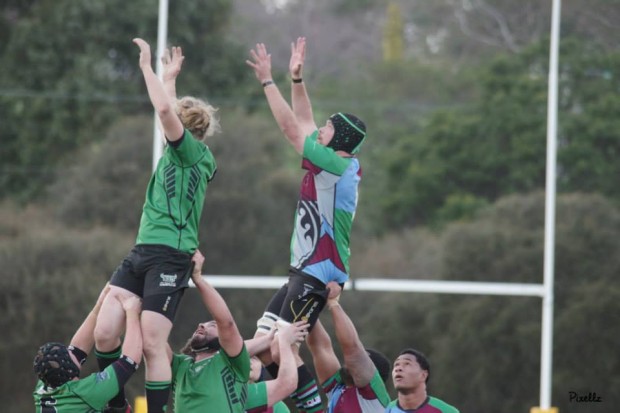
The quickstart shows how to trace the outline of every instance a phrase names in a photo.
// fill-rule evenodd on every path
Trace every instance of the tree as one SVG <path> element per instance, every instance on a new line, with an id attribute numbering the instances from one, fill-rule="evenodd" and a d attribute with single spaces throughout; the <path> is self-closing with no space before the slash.
<path id="1" fill-rule="evenodd" d="M 417 59 L 426 59 L 434 57 L 449 57 L 453 65 L 466 66 L 485 60 L 499 53 L 518 53 L 536 43 L 550 32 L 551 10 L 551 3 L 528 0 L 517 2 L 509 0 L 473 0 L 469 1 L 449 0 L 426 2 L 413 2 L 405 0 L 399 0 L 407 30 L 406 54 Z M 562 39 L 569 37 L 587 39 L 588 43 L 601 47 L 610 52 L 617 50 L 617 45 L 614 22 L 619 20 L 619 0 L 594 0 L 586 3 L 576 0 L 563 0 L 562 5 Z"/>
<path id="2" fill-rule="evenodd" d="M 620 299 L 620 290 L 617 284 L 608 280 L 597 280 L 585 283 L 578 289 L 573 290 L 568 300 L 557 306 L 555 322 L 556 335 L 553 340 L 555 344 L 553 397 L 555 405 L 562 411 L 570 411 L 574 406 L 574 401 L 570 401 L 571 391 L 582 397 L 587 397 L 591 392 L 602 398 L 602 403 L 593 403 L 592 412 L 611 412 L 615 410 L 606 402 L 613 400 L 613 395 L 620 384 L 618 372 L 620 368 L 620 361 L 613 349 L 617 346 L 617 339 L 610 333 L 620 324 L 620 308 L 617 304 Z M 583 274 L 586 279 L 588 274 Z"/>
<path id="3" fill-rule="evenodd" d="M 456 405 L 462 411 L 525 411 L 539 403 L 541 300 L 535 297 L 506 297 L 401 293 L 376 293 L 371 297 L 352 297 L 353 292 L 345 292 L 343 299 L 351 296 L 351 302 L 342 301 L 349 311 L 358 314 L 359 329 L 373 337 L 366 343 L 394 357 L 403 347 L 419 348 L 430 357 L 432 369 L 429 393 Z M 569 391 L 596 392 L 611 398 L 618 383 L 620 358 L 616 350 L 616 327 L 620 318 L 618 302 L 620 292 L 615 281 L 620 267 L 620 209 L 607 199 L 595 194 L 574 193 L 560 196 L 557 201 L 555 273 L 553 392 L 552 404 L 570 412 Z M 463 281 L 543 283 L 544 193 L 533 193 L 502 198 L 478 214 L 471 222 L 451 223 L 434 235 L 420 230 L 406 230 L 400 238 L 395 234 L 373 243 L 353 258 L 369 265 L 373 275 L 386 266 L 392 277 L 396 273 L 419 279 L 438 279 Z M 616 407 L 602 404 L 592 411 L 613 412 Z M 409 256 L 402 258 L 399 251 L 409 251 Z M 372 302 L 373 311 L 368 311 L 368 302 Z M 373 271 L 372 261 L 378 261 Z M 403 266 L 395 272 L 392 267 Z"/>
<path id="4" fill-rule="evenodd" d="M 0 111 L 3 127 L 0 137 L 4 147 L 0 160 L 4 169 L 0 179 L 0 197 L 21 196 L 23 200 L 35 197 L 57 169 L 63 171 L 65 162 L 79 145 L 102 140 L 106 127 L 121 115 L 152 110 L 147 98 L 141 74 L 137 64 L 137 52 L 130 39 L 139 36 L 148 39 L 155 48 L 158 8 L 143 0 L 129 3 L 117 0 L 103 2 L 43 1 L 35 2 L 12 24 L 9 37 L 3 53 L 3 70 L 0 76 Z M 250 75 L 243 76 L 238 61 L 238 47 L 223 35 L 231 10 L 230 0 L 181 2 L 170 8 L 170 43 L 182 45 L 188 58 L 178 88 L 183 91 L 186 84 L 200 85 L 201 89 L 189 88 L 197 95 L 204 93 L 225 95 L 243 85 L 243 78 L 249 81 Z M 197 33 L 196 27 L 204 27 Z"/>
<path id="5" fill-rule="evenodd" d="M 68 228 L 49 219 L 50 211 L 32 206 L 26 210 L 9 204 L 3 204 L 0 216 L 0 261 L 2 265 L 2 276 L 0 280 L 0 307 L 3 313 L 0 323 L 4 337 L 0 345 L 0 380 L 2 384 L 0 400 L 9 412 L 31 411 L 33 404 L 32 393 L 37 380 L 32 368 L 32 361 L 38 347 L 45 342 L 58 341 L 67 344 L 94 303 L 101 289 L 109 278 L 110 271 L 119 263 L 122 253 L 130 247 L 134 234 L 118 233 L 99 227 L 84 231 Z M 89 374 L 98 369 L 92 354 L 85 366 L 85 373 Z M 140 394 L 135 391 L 141 380 L 140 375 L 130 383 L 134 395 Z"/>
<path id="6" fill-rule="evenodd" d="M 505 195 L 543 188 L 545 184 L 546 138 L 546 93 L 547 53 L 544 43 L 517 55 L 498 57 L 480 73 L 480 98 L 467 107 L 439 110 L 431 115 L 427 125 L 417 134 L 401 138 L 387 160 L 388 182 L 385 200 L 385 215 L 392 225 L 438 224 L 445 217 L 457 218 L 443 209 L 459 210 L 453 206 L 455 199 L 482 206 Z M 620 101 L 613 91 L 618 88 L 618 78 L 610 75 L 615 69 L 620 55 L 606 53 L 575 40 L 565 40 L 562 46 L 559 121 L 559 190 L 563 192 L 596 190 L 616 200 L 620 194 L 608 178 L 620 174 L 613 155 L 620 150 L 620 139 L 616 114 L 620 109 Z M 469 215 L 472 208 L 461 208 Z"/>
<path id="7" fill-rule="evenodd" d="M 85 145 L 78 150 L 74 159 L 47 189 L 43 202 L 51 204 L 55 216 L 62 224 L 72 228 L 82 228 L 86 229 L 101 226 L 116 230 L 129 230 L 136 234 L 138 228 L 147 185 L 152 171 L 152 118 L 144 116 L 124 117 L 110 126 L 106 135 L 102 140 Z"/>
<path id="8" fill-rule="evenodd" d="M 569 391 L 585 386 L 609 394 L 613 388 L 604 372 L 617 366 L 620 360 L 609 352 L 613 327 L 620 313 L 611 304 L 619 292 L 612 285 L 620 266 L 618 234 L 620 230 L 620 210 L 602 196 L 577 193 L 561 196 L 557 202 L 555 261 L 555 305 L 553 403 L 568 411 L 567 396 Z M 459 397 L 468 399 L 462 406 L 463 410 L 479 407 L 481 402 L 466 396 L 476 389 L 492 386 L 498 391 L 483 395 L 486 399 L 485 405 L 494 410 L 519 411 L 537 405 L 539 378 L 540 301 L 536 299 L 513 298 L 509 299 L 482 298 L 478 300 L 458 300 L 455 307 L 439 309 L 451 335 L 445 336 L 440 364 L 451 366 L 449 387 L 458 389 Z M 512 282 L 542 283 L 543 261 L 544 196 L 541 192 L 527 196 L 513 196 L 501 200 L 471 223 L 451 225 L 444 238 L 445 263 L 443 272 L 448 279 Z M 575 362 L 575 346 L 571 339 L 579 340 L 579 359 L 592 361 L 593 365 L 607 367 L 584 369 Z M 472 365 L 468 368 L 457 368 L 466 357 Z M 595 313 L 598 324 L 591 327 L 591 318 Z M 576 339 L 589 331 L 588 340 Z M 603 294 L 603 285 L 609 289 Z"/>
<path id="9" fill-rule="evenodd" d="M 218 163 L 218 172 L 208 188 L 203 219 L 200 243 L 205 248 L 210 272 L 222 274 L 266 274 L 285 275 L 288 270 L 290 239 L 299 183 L 303 174 L 299 156 L 286 141 L 271 116 L 247 115 L 241 110 L 228 110 L 221 113 L 223 132 L 221 136 L 216 136 L 210 144 Z"/>

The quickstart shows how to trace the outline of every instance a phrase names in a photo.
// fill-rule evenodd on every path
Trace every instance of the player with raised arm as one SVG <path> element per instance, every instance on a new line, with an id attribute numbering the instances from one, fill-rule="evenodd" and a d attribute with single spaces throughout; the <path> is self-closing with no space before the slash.
<path id="1" fill-rule="evenodd" d="M 287 140 L 302 157 L 301 166 L 306 172 L 302 181 L 299 199 L 297 205 L 290 252 L 291 256 L 288 282 L 274 295 L 257 324 L 257 334 L 267 333 L 278 322 L 290 323 L 299 320 L 307 320 L 312 328 L 325 304 L 327 293 L 326 284 L 332 280 L 342 285 L 348 280 L 350 250 L 349 245 L 351 229 L 358 202 L 358 187 L 361 177 L 361 166 L 356 156 L 366 136 L 366 125 L 354 115 L 341 112 L 335 113 L 319 129 L 313 118 L 313 112 L 303 78 L 306 45 L 305 38 L 301 37 L 291 45 L 291 56 L 289 67 L 292 80 L 292 107 L 283 97 L 273 79 L 271 71 L 271 58 L 264 44 L 260 43 L 250 52 L 251 59 L 246 61 L 262 85 L 271 111 L 279 127 Z M 321 410 L 321 403 L 316 383 L 306 368 L 299 371 L 299 382 L 297 394 L 297 405 L 310 412 Z M 261 360 L 273 371 L 267 356 L 262 354 Z"/>
<path id="2" fill-rule="evenodd" d="M 320 383 L 328 399 L 328 413 L 382 413 L 390 400 L 385 384 L 390 372 L 390 361 L 381 353 L 372 349 L 365 348 L 352 321 L 339 303 L 340 287 L 335 283 L 328 283 L 330 292 L 327 303 L 328 312 L 331 313 L 337 340 L 341 348 L 345 365 L 341 364 L 333 349 L 330 337 L 319 320 L 306 341 L 313 357 L 313 363 Z"/>
<path id="3" fill-rule="evenodd" d="M 135 245 L 113 273 L 111 280 L 112 289 L 99 316 L 95 333 L 96 349 L 100 370 L 104 369 L 119 356 L 123 322 L 122 312 L 117 297 L 137 296 L 143 299 L 141 322 L 144 339 L 144 355 L 146 367 L 146 396 L 149 413 L 164 413 L 170 392 L 171 371 L 167 353 L 168 338 L 173 325 L 174 317 L 191 274 L 191 256 L 198 247 L 198 231 L 208 184 L 216 173 L 216 164 L 213 154 L 204 142 L 205 138 L 220 130 L 214 108 L 202 100 L 189 96 L 176 99 L 176 82 L 184 59 L 181 48 L 174 48 L 164 56 L 164 82 L 160 81 L 152 69 L 150 45 L 138 37 L 134 42 L 140 49 L 139 63 L 150 98 L 166 140 L 166 146 L 148 185 Z M 123 407 L 126 403 L 123 388 L 110 403 L 110 412 L 124 412 Z"/>
<path id="4" fill-rule="evenodd" d="M 81 367 L 94 345 L 93 333 L 97 317 L 101 309 L 102 304 L 110 289 L 107 284 L 102 291 L 95 305 L 71 339 L 69 347 L 57 342 L 49 342 L 40 347 L 33 362 L 34 370 L 39 379 L 33 394 L 36 412 L 41 413 L 53 412 L 58 413 L 66 413 L 102 411 L 110 399 L 114 397 L 137 369 L 142 355 L 142 338 L 139 318 L 141 309 L 141 301 L 136 297 L 125 297 L 119 304 L 125 316 L 126 334 L 122 349 L 122 355 L 102 372 L 95 373 L 80 379 Z"/>

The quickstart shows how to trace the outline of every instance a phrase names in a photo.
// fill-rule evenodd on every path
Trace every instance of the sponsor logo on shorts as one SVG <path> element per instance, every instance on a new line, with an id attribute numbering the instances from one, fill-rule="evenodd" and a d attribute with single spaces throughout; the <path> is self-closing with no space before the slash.
<path id="1" fill-rule="evenodd" d="M 161 273 L 160 276 L 161 280 L 159 284 L 160 287 L 176 287 L 176 281 L 178 277 L 176 274 L 167 274 Z"/>
<path id="2" fill-rule="evenodd" d="M 309 284 L 304 283 L 303 289 L 304 287 L 304 289 L 302 297 L 306 296 L 309 293 L 313 290 L 313 286 Z"/>
<path id="3" fill-rule="evenodd" d="M 319 304 L 319 302 L 315 300 L 307 313 L 307 314 L 302 317 L 303 321 L 308 321 L 313 313 L 316 309 Z"/>
<path id="4" fill-rule="evenodd" d="M 167 311 L 168 306 L 171 300 L 171 296 L 168 296 L 166 299 L 166 300 L 162 308 L 162 311 Z"/>

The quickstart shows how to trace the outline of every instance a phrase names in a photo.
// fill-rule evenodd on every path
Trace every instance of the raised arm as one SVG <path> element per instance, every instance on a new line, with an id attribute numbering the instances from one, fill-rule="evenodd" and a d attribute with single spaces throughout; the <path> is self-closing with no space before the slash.
<path id="1" fill-rule="evenodd" d="M 139 64 L 144 77 L 150 99 L 161 123 L 166 138 L 170 141 L 175 141 L 181 139 L 184 129 L 180 119 L 177 115 L 171 99 L 166 92 L 164 86 L 152 69 L 151 60 L 151 52 L 149 44 L 142 39 L 137 38 L 132 41 L 140 48 L 140 55 Z"/>
<path id="2" fill-rule="evenodd" d="M 260 335 L 251 339 L 245 340 L 245 345 L 247 350 L 250 357 L 252 357 L 269 350 L 275 334 L 275 329 L 272 329 L 268 334 Z"/>
<path id="3" fill-rule="evenodd" d="M 283 400 L 295 391 L 298 382 L 297 367 L 296 359 L 291 346 L 303 341 L 307 334 L 308 324 L 302 321 L 299 321 L 279 329 L 278 334 L 278 338 L 279 368 L 277 377 L 273 380 L 266 381 L 268 406 L 272 406 L 279 401 Z"/>
<path id="4" fill-rule="evenodd" d="M 330 282 L 327 286 L 330 291 L 326 306 L 331 314 L 333 319 L 336 336 L 344 357 L 344 364 L 352 377 L 356 387 L 364 387 L 369 383 L 373 376 L 376 369 L 373 363 L 359 338 L 357 331 L 352 321 L 343 309 L 339 303 L 339 299 L 341 288 L 336 282 Z"/>
<path id="5" fill-rule="evenodd" d="M 166 93 L 173 103 L 177 99 L 176 88 L 176 79 L 180 73 L 184 58 L 181 47 L 173 47 L 170 49 L 166 49 L 162 57 L 163 73 L 163 82 Z"/>
<path id="6" fill-rule="evenodd" d="M 95 343 L 94 336 L 94 331 L 99 311 L 100 310 L 104 300 L 110 289 L 109 283 L 107 283 L 100 293 L 96 303 L 73 336 L 69 344 L 83 351 L 87 354 L 91 351 Z"/>
<path id="7" fill-rule="evenodd" d="M 341 365 L 333 349 L 331 340 L 327 332 L 320 321 L 318 320 L 309 335 L 306 341 L 309 349 L 312 355 L 314 367 L 320 384 L 324 383 L 340 369 Z"/>
<path id="8" fill-rule="evenodd" d="M 220 345 L 230 357 L 235 357 L 240 354 L 243 348 L 244 342 L 233 317 L 225 301 L 213 286 L 206 282 L 202 275 L 202 268 L 204 261 L 204 256 L 197 249 L 192 259 L 195 263 L 192 275 L 192 279 L 201 296 L 204 303 L 210 313 L 217 324 Z"/>
<path id="9" fill-rule="evenodd" d="M 314 132 L 317 128 L 313 117 L 313 113 L 310 101 L 305 84 L 303 80 L 303 67 L 305 60 L 306 41 L 305 37 L 299 37 L 295 43 L 291 43 L 291 56 L 289 65 L 289 69 L 292 82 L 291 93 L 292 108 L 301 128 L 303 135 L 307 136 Z"/>
<path id="10" fill-rule="evenodd" d="M 271 70 L 271 55 L 267 53 L 265 45 L 261 43 L 256 45 L 256 50 L 252 49 L 250 53 L 252 60 L 246 60 L 246 63 L 253 68 L 256 76 L 263 86 L 264 92 L 273 115 L 279 127 L 282 131 L 289 142 L 291 143 L 298 153 L 302 154 L 305 136 L 291 108 L 280 92 L 278 88 L 273 81 Z"/>
<path id="11" fill-rule="evenodd" d="M 125 311 L 126 323 L 126 331 L 122 348 L 122 354 L 128 357 L 138 364 L 140 363 L 143 351 L 143 346 L 142 333 L 140 323 L 141 301 L 138 297 L 134 296 L 123 298 L 119 298 Z"/>

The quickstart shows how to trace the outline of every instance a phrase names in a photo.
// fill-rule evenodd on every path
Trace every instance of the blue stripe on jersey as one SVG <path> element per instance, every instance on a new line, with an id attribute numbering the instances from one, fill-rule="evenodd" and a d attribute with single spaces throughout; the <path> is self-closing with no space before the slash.
<path id="1" fill-rule="evenodd" d="M 315 277 L 325 284 L 326 284 L 330 281 L 335 281 L 339 283 L 345 283 L 348 279 L 348 275 L 344 272 L 340 271 L 328 258 L 326 260 L 316 263 L 307 266 L 303 268 L 303 271 Z"/>
<path id="2" fill-rule="evenodd" d="M 326 218 L 322 215 L 322 219 L 320 236 L 324 236 L 326 233 L 333 241 L 334 237 L 333 229 L 329 224 L 329 223 Z"/>
<path id="3" fill-rule="evenodd" d="M 340 179 L 336 184 L 336 192 L 335 207 L 344 211 L 352 213 L 355 212 L 358 196 L 358 185 L 361 178 L 358 174 L 360 167 L 359 162 L 356 158 L 352 158 L 351 164 L 349 166 L 340 178 Z"/>

